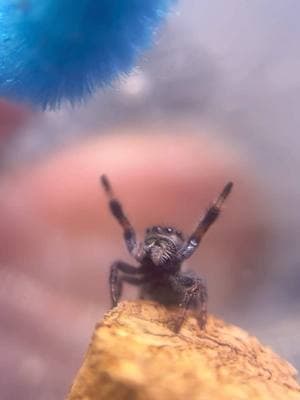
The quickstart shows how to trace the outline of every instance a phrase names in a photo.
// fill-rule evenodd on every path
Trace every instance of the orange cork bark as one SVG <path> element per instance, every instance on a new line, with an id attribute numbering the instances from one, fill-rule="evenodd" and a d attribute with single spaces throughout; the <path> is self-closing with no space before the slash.
<path id="1" fill-rule="evenodd" d="M 262 345 L 257 339 L 241 329 L 210 316 L 205 331 L 200 331 L 196 321 L 192 314 L 188 316 L 179 334 L 174 333 L 169 327 L 176 309 L 170 310 L 156 303 L 143 301 L 136 302 L 124 302 L 107 314 L 96 327 L 90 344 L 82 365 L 67 396 L 66 400 L 241 400 L 300 400 L 300 386 L 296 379 L 296 370 L 287 362 L 283 360 L 270 349 Z"/>

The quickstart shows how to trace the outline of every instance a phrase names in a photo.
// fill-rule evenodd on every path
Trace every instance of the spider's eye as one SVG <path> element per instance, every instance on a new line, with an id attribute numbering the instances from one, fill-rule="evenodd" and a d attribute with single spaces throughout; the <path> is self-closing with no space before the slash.
<path id="1" fill-rule="evenodd" d="M 173 231 L 173 229 L 169 227 L 168 226 L 167 231 L 168 233 L 172 233 Z"/>

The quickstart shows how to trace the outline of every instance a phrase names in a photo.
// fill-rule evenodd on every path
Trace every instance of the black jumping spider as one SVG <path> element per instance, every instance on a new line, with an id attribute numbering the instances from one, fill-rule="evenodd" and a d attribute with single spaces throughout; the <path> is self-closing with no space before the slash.
<path id="1" fill-rule="evenodd" d="M 192 309 L 196 310 L 198 322 L 201 329 L 205 327 L 207 316 L 207 289 L 203 279 L 192 273 L 180 273 L 182 262 L 193 254 L 208 229 L 216 220 L 220 213 L 221 206 L 233 187 L 232 182 L 227 183 L 219 196 L 211 205 L 203 216 L 194 232 L 185 240 L 182 233 L 171 227 L 154 226 L 146 230 L 144 242 L 137 244 L 135 231 L 124 213 L 120 202 L 114 195 L 107 176 L 103 175 L 100 180 L 109 199 L 109 205 L 112 213 L 122 227 L 127 249 L 139 264 L 138 268 L 121 261 L 114 262 L 111 267 L 109 280 L 113 307 L 117 305 L 122 293 L 123 282 L 140 286 L 140 298 L 154 300 L 166 305 L 177 305 L 181 308 L 178 317 L 174 323 L 174 330 L 178 332 L 184 320 L 187 309 Z"/>

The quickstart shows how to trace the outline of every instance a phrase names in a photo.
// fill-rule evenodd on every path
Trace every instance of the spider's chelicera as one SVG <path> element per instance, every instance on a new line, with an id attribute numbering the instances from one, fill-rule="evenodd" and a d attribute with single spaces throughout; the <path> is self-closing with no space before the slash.
<path id="1" fill-rule="evenodd" d="M 207 291 L 205 281 L 194 273 L 184 273 L 180 271 L 182 262 L 191 256 L 197 248 L 206 232 L 219 216 L 222 204 L 229 194 L 233 186 L 232 182 L 227 183 L 218 198 L 214 201 L 200 220 L 194 232 L 186 240 L 182 233 L 171 227 L 154 226 L 146 230 L 144 241 L 138 245 L 135 232 L 123 211 L 121 203 L 114 195 L 108 178 L 104 175 L 100 178 L 102 185 L 109 198 L 109 205 L 112 213 L 122 227 L 126 245 L 129 252 L 140 265 L 136 267 L 122 261 L 117 261 L 112 264 L 109 279 L 112 303 L 113 307 L 117 305 L 122 293 L 123 282 L 140 286 L 140 298 L 154 300 L 166 305 L 177 305 L 180 309 L 174 325 L 174 330 L 178 332 L 184 320 L 186 311 L 190 309 L 196 310 L 197 319 L 201 330 L 205 327 L 207 316 Z"/>

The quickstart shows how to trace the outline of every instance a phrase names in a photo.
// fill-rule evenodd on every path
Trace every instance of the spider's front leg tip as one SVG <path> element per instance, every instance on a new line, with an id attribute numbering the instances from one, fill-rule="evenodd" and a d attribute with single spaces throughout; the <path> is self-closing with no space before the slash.
<path id="1" fill-rule="evenodd" d="M 221 194 L 221 198 L 225 199 L 230 193 L 233 187 L 233 182 L 229 181 L 225 186 Z"/>
<path id="2" fill-rule="evenodd" d="M 102 186 L 104 190 L 108 195 L 110 197 L 114 196 L 113 195 L 112 189 L 109 181 L 106 175 L 104 175 L 104 174 L 100 176 L 100 183 Z"/>
<path id="3" fill-rule="evenodd" d="M 104 174 L 103 173 L 100 177 L 100 182 L 106 192 L 110 192 L 111 191 L 111 187 L 108 179 L 106 175 Z"/>

